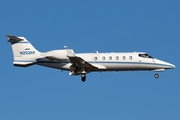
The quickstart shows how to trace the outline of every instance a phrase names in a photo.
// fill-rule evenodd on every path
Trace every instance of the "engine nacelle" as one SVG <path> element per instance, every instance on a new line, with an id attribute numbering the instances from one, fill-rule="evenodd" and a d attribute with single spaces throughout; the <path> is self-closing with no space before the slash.
<path id="1" fill-rule="evenodd" d="M 67 57 L 67 53 L 66 50 L 51 50 L 53 51 L 46 52 L 46 58 L 54 60 L 55 58 L 55 60 L 66 61 L 70 59 Z M 74 53 L 74 51 L 72 50 L 70 51 Z"/>

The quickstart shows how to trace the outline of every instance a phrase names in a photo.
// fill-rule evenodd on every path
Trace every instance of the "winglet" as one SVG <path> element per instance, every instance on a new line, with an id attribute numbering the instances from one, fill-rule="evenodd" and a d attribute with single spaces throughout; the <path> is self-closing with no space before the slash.
<path id="1" fill-rule="evenodd" d="M 75 56 L 70 50 L 70 48 L 69 50 L 67 46 L 64 46 L 65 50 L 66 48 L 67 53 L 67 57 L 75 57 Z"/>

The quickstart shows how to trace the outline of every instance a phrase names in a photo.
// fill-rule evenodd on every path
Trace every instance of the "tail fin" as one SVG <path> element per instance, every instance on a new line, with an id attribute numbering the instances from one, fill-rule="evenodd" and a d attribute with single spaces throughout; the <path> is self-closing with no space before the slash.
<path id="1" fill-rule="evenodd" d="M 17 37 L 10 35 L 5 35 L 9 38 L 7 42 L 11 42 L 12 49 L 14 57 L 14 62 L 12 63 L 16 66 L 26 67 L 36 63 L 36 59 L 40 56 L 41 53 L 35 49 L 32 45 L 26 38 L 22 37 Z"/>

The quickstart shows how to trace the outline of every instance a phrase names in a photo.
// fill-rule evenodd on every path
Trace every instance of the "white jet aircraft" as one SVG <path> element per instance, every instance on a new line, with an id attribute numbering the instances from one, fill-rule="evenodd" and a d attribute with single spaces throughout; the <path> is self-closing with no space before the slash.
<path id="1" fill-rule="evenodd" d="M 83 83 L 86 79 L 86 74 L 92 72 L 117 71 L 115 72 L 122 71 L 139 71 L 150 70 L 148 71 L 154 70 L 155 72 L 159 71 L 163 71 L 166 69 L 171 69 L 176 67 L 174 65 L 157 59 L 152 57 L 146 53 L 142 52 L 119 53 L 83 53 L 75 54 L 73 50 L 69 49 L 65 46 L 63 47 L 66 49 L 60 50 L 55 50 L 49 51 L 45 53 L 42 53 L 36 50 L 26 38 L 22 37 L 17 37 L 10 35 L 5 35 L 9 38 L 7 42 L 11 42 L 12 49 L 14 57 L 14 63 L 13 61 L 14 66 L 27 67 L 35 64 L 53 68 L 70 71 L 69 74 L 72 75 L 81 75 Z M 156 73 L 155 73 L 154 77 L 157 78 L 160 76 Z"/>

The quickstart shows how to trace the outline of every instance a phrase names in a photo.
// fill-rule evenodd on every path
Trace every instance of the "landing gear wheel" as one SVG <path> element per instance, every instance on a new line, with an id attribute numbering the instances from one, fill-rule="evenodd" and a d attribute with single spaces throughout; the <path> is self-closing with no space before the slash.
<path id="1" fill-rule="evenodd" d="M 86 78 L 84 77 L 82 77 L 82 82 L 85 82 L 86 80 Z"/>
<path id="2" fill-rule="evenodd" d="M 160 76 L 156 73 L 154 76 L 156 79 Z"/>
<path id="3" fill-rule="evenodd" d="M 82 79 L 82 82 L 85 82 L 86 81 L 86 77 L 85 74 L 83 74 L 81 75 Z"/>

